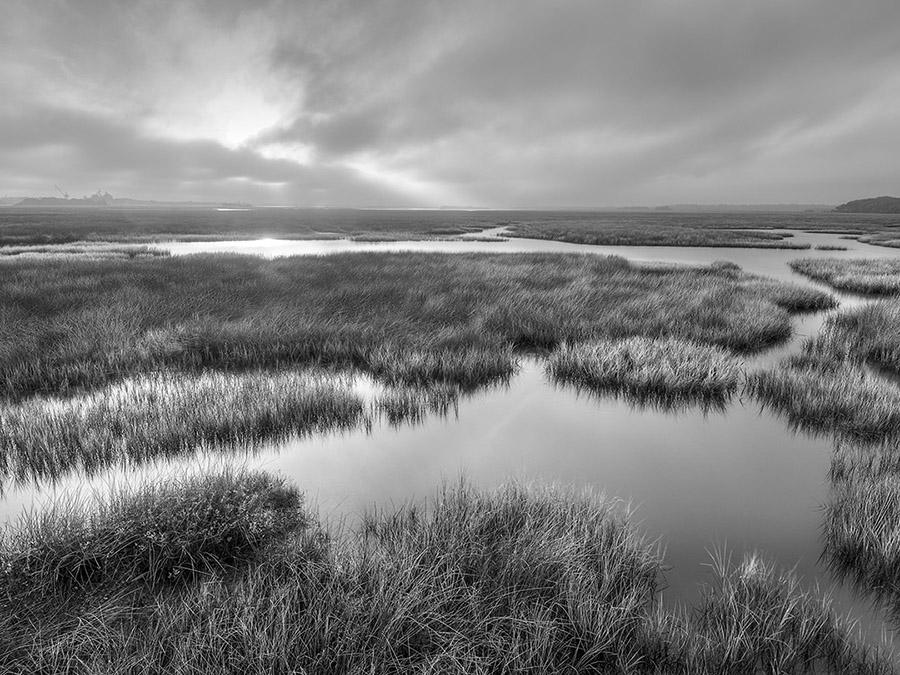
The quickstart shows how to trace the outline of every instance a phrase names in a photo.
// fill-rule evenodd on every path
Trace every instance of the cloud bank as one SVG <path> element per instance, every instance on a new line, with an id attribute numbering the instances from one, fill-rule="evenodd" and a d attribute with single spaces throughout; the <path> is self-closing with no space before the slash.
<path id="1" fill-rule="evenodd" d="M 552 207 L 704 202 L 838 202 L 864 195 L 900 193 L 900 3 L 890 0 L 849 3 L 838 0 L 761 0 L 746 4 L 710 0 L 445 2 L 441 0 L 140 2 L 7 0 L 0 37 L 0 194 L 49 194 L 57 182 L 75 195 L 101 189 L 137 198 L 250 200 L 257 203 L 338 206 L 419 206 Z"/>

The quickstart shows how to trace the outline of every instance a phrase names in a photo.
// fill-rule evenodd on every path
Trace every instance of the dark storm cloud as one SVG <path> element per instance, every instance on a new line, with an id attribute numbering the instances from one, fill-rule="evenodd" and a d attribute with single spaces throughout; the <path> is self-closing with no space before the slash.
<path id="1" fill-rule="evenodd" d="M 11 6 L 17 28 L 0 47 L 0 85 L 11 94 L 0 135 L 0 152 L 7 153 L 0 179 L 53 184 L 64 170 L 120 178 L 119 184 L 146 185 L 220 196 L 239 182 L 260 201 L 348 204 L 434 205 L 449 202 L 534 206 L 713 201 L 838 201 L 865 193 L 898 192 L 900 165 L 888 159 L 900 149 L 900 4 L 880 0 L 859 4 L 832 0 L 736 3 L 706 1 L 586 2 L 272 2 L 263 3 L 19 2 Z M 59 167 L 43 167 L 54 148 L 59 148 Z"/>

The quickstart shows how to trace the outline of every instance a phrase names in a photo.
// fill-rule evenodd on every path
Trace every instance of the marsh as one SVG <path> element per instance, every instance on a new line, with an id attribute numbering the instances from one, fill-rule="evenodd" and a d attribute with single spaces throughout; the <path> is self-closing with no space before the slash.
<path id="1" fill-rule="evenodd" d="M 836 233 L 793 230 L 743 218 L 741 226 L 792 246 L 610 246 L 528 238 L 497 216 L 443 216 L 412 239 L 358 236 L 354 238 L 154 240 L 139 237 L 9 246 L 0 261 L 2 329 L 0 455 L 7 626 L 36 621 L 47 644 L 56 644 L 87 616 L 105 628 L 86 643 L 123 671 L 133 650 L 150 655 L 154 647 L 122 641 L 128 626 L 115 618 L 141 603 L 145 626 L 188 621 L 216 584 L 260 604 L 300 577 L 314 596 L 290 600 L 266 620 L 316 632 L 295 603 L 358 602 L 336 594 L 374 553 L 391 569 L 413 570 L 402 556 L 426 554 L 428 531 L 459 511 L 490 520 L 492 508 L 519 524 L 509 500 L 552 521 L 577 508 L 601 528 L 578 544 L 599 547 L 556 561 L 582 580 L 581 565 L 611 566 L 607 526 L 633 544 L 633 571 L 614 600 L 585 587 L 565 602 L 589 602 L 605 644 L 592 666 L 714 672 L 725 667 L 715 635 L 764 610 L 774 623 L 743 625 L 749 641 L 734 669 L 776 658 L 762 646 L 779 640 L 783 662 L 888 672 L 896 607 L 892 529 L 864 535 L 853 527 L 866 519 L 891 520 L 893 469 L 888 459 L 867 463 L 875 443 L 885 459 L 897 440 L 894 332 L 898 325 L 891 305 L 806 273 L 823 256 L 842 256 L 833 263 L 889 275 L 900 251 Z M 234 506 L 236 535 L 202 555 L 189 552 L 226 526 L 199 522 L 174 539 L 141 521 L 163 523 L 180 499 Z M 457 567 L 421 571 L 433 586 L 419 600 L 431 613 L 456 612 L 434 596 L 450 576 L 484 565 L 533 565 L 498 541 L 495 562 L 459 550 Z M 351 642 L 288 647 L 289 636 L 261 628 L 236 639 L 234 658 L 259 639 L 273 640 L 283 658 L 324 668 Z M 558 663 L 524 653 L 577 628 L 548 615 L 548 635 L 497 633 L 493 638 L 548 668 L 577 657 L 553 646 Z M 210 669 L 219 657 L 200 645 L 211 636 L 158 633 L 153 640 Z M 32 638 L 9 628 L 9 667 L 45 667 L 50 657 Z M 435 632 L 407 645 L 407 666 L 432 658 L 468 659 Z M 102 541 L 128 556 L 118 571 L 96 566 L 109 554 L 89 551 Z M 803 608 L 803 629 L 777 621 L 780 603 Z M 546 599 L 521 597 L 515 611 L 534 617 Z M 156 572 L 129 571 L 170 554 L 178 561 Z M 492 623 L 506 610 L 493 603 L 480 608 L 477 621 Z M 425 619 L 385 600 L 385 610 L 420 625 Z M 223 622 L 240 621 L 236 608 L 217 604 Z M 117 518 L 122 522 L 121 544 L 107 540 Z M 268 514 L 266 503 L 281 504 L 295 516 Z M 347 669 L 385 659 L 374 651 Z M 513 577 L 477 581 L 498 590 Z M 880 507 L 859 501 L 879 489 Z M 59 618 L 47 613 L 54 602 L 68 608 Z M 348 618 L 345 640 L 362 627 Z M 237 523 L 252 508 L 256 524 Z M 483 622 L 454 630 L 485 631 Z M 115 607 L 98 599 L 113 592 Z"/>

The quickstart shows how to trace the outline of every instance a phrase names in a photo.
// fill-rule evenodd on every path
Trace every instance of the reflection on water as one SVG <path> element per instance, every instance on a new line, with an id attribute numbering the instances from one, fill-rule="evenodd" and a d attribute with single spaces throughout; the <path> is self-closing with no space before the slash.
<path id="1" fill-rule="evenodd" d="M 430 497 L 440 482 L 464 473 L 474 484 L 489 488 L 513 479 L 595 487 L 634 503 L 644 530 L 664 543 L 669 571 L 664 596 L 670 603 L 697 599 L 697 582 L 708 579 L 709 550 L 725 545 L 736 557 L 757 549 L 783 567 L 793 568 L 808 583 L 831 589 L 837 580 L 822 557 L 822 507 L 829 499 L 830 440 L 791 431 L 782 421 L 750 401 L 734 398 L 726 405 L 658 406 L 620 398 L 591 396 L 549 384 L 537 360 L 526 359 L 508 386 L 482 390 L 439 413 L 418 418 L 418 424 L 391 424 L 390 415 L 369 428 L 304 438 L 239 456 L 237 462 L 281 473 L 297 483 L 325 519 L 354 521 L 364 510 Z M 303 241 L 194 242 L 162 245 L 175 254 L 227 250 L 268 256 L 324 254 L 348 251 L 411 251 L 572 252 L 622 255 L 633 260 L 705 263 L 728 259 L 748 271 L 798 283 L 813 284 L 788 269 L 787 261 L 804 256 L 867 257 L 900 256 L 900 250 L 873 247 L 835 235 L 796 233 L 795 240 L 812 245 L 846 245 L 848 251 L 706 248 L 589 246 L 523 239 L 401 242 Z M 154 475 L 183 470 L 211 459 L 209 453 L 131 468 L 118 467 L 91 479 L 77 473 L 41 493 L 30 487 L 11 488 L 0 503 L 0 517 L 8 520 L 29 505 L 80 487 L 106 489 L 111 481 L 128 480 L 132 472 Z M 833 588 L 836 610 L 860 618 L 870 639 L 880 637 L 886 616 L 848 583 Z M 794 339 L 746 362 L 748 367 L 772 364 L 798 350 L 803 340 L 818 333 L 827 313 L 796 316 Z M 838 294 L 843 308 L 861 301 L 846 294 Z"/>

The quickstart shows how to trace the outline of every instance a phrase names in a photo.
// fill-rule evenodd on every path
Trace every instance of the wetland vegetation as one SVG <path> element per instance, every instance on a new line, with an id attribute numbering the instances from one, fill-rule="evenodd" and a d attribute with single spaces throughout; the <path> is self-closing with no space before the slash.
<path id="1" fill-rule="evenodd" d="M 800 353 L 789 358 L 774 368 L 752 373 L 747 380 L 750 390 L 765 403 L 781 411 L 794 423 L 800 426 L 823 431 L 833 431 L 859 438 L 872 439 L 891 437 L 900 434 L 900 390 L 895 382 L 886 379 L 873 370 L 873 366 L 893 372 L 900 372 L 900 304 L 893 300 L 884 300 L 834 314 L 828 318 L 819 334 L 805 342 Z"/>
<path id="2" fill-rule="evenodd" d="M 894 258 L 876 259 L 841 259 L 825 258 L 823 259 L 806 259 L 793 261 L 789 264 L 794 270 L 811 278 L 822 281 L 839 290 L 866 294 L 893 295 L 900 292 L 900 260 Z"/>
<path id="3" fill-rule="evenodd" d="M 388 383 L 418 385 L 443 382 L 470 388 L 510 376 L 516 368 L 515 349 L 551 349 L 559 344 L 601 338 L 676 337 L 750 353 L 790 337 L 790 312 L 831 305 L 833 299 L 820 291 L 759 279 L 727 265 L 698 268 L 636 265 L 618 257 L 541 255 L 346 254 L 316 258 L 264 260 L 247 256 L 221 255 L 120 260 L 15 258 L 0 260 L 0 395 L 10 400 L 37 393 L 66 394 L 127 376 L 163 369 L 237 369 L 308 365 L 358 369 Z"/>
<path id="4" fill-rule="evenodd" d="M 781 573 L 754 556 L 733 567 L 723 556 L 715 564 L 715 579 L 693 611 L 664 611 L 657 600 L 663 573 L 659 548 L 638 532 L 621 505 L 592 494 L 511 485 L 494 492 L 480 492 L 464 483 L 447 487 L 430 503 L 371 515 L 357 531 L 328 532 L 314 522 L 294 489 L 266 475 L 228 472 L 115 494 L 87 511 L 66 506 L 26 518 L 4 535 L 0 556 L 5 583 L 0 603 L 3 672 L 211 672 L 234 673 L 309 672 L 612 672 L 723 673 L 774 669 L 783 672 L 891 672 L 883 653 L 861 644 L 824 601 L 800 589 L 790 573 Z"/>
<path id="5" fill-rule="evenodd" d="M 551 380 L 646 403 L 659 400 L 730 401 L 743 391 L 802 429 L 876 443 L 871 450 L 842 440 L 833 455 L 823 531 L 826 557 L 865 587 L 900 596 L 900 477 L 900 389 L 877 369 L 900 372 L 900 302 L 887 299 L 829 315 L 822 330 L 785 361 L 762 371 L 747 365 L 754 355 L 791 337 L 793 316 L 836 307 L 835 297 L 811 286 L 752 276 L 730 262 L 691 267 L 576 254 L 354 254 L 269 260 L 237 255 L 165 256 L 134 243 L 160 236 L 143 220 L 143 231 L 110 244 L 49 245 L 53 237 L 7 245 L 0 262 L 0 459 L 5 478 L 49 484 L 63 476 L 214 450 L 219 457 L 290 439 L 421 422 L 429 415 L 446 415 L 475 390 L 513 378 L 523 357 L 541 358 Z M 266 473 L 226 470 L 114 490 L 89 506 L 67 498 L 27 515 L 0 537 L 0 670 L 12 672 L 546 672 L 891 672 L 890 657 L 831 609 L 827 598 L 756 553 L 734 565 L 724 553 L 714 557 L 710 582 L 690 605 L 664 605 L 666 537 L 651 543 L 615 501 L 565 490 L 511 485 L 494 493 L 463 484 L 446 488 L 433 502 L 374 512 L 358 528 L 338 527 L 314 517 L 296 488 Z M 783 233 L 747 229 L 739 218 L 723 227 L 676 220 L 657 243 L 701 245 L 778 245 Z M 796 263 L 796 270 L 842 289 L 840 278 L 897 277 L 894 263 L 812 260 Z M 480 214 L 444 230 L 439 215 L 399 233 L 409 238 L 476 232 L 485 225 Z M 366 229 L 355 213 L 334 235 L 392 239 L 400 230 Z M 575 227 L 573 215 L 548 226 L 547 237 L 574 232 L 595 237 L 596 223 Z M 215 238 L 189 218 L 178 236 Z M 58 233 L 80 243 L 100 236 L 92 229 Z M 619 236 L 604 222 L 602 237 Z"/>
<path id="6" fill-rule="evenodd" d="M 547 371 L 557 382 L 574 384 L 599 392 L 622 392 L 639 400 L 680 398 L 722 401 L 734 393 L 741 381 L 742 364 L 733 354 L 722 348 L 699 344 L 674 338 L 654 339 L 635 337 L 617 341 L 604 340 L 562 345 L 552 352 L 547 361 Z"/>

